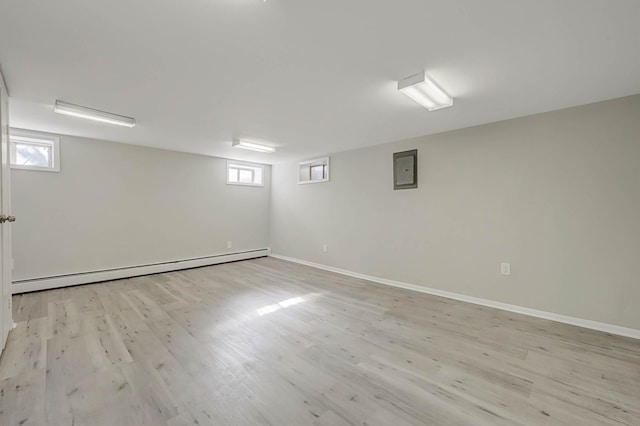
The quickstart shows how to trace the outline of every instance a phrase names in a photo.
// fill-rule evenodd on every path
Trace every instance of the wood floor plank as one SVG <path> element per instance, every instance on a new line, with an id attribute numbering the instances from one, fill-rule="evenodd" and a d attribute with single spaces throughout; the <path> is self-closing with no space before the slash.
<path id="1" fill-rule="evenodd" d="M 12 307 L 13 307 L 13 319 L 16 323 L 30 319 L 42 318 L 47 316 L 47 304 L 43 301 L 42 292 L 38 292 L 34 293 L 30 293 L 14 296 Z"/>
<path id="2" fill-rule="evenodd" d="M 0 381 L 0 424 L 5 425 L 28 425 L 33 426 L 46 425 L 45 416 L 45 407 L 43 402 L 45 399 L 45 382 L 46 378 L 44 369 L 34 369 L 25 371 L 18 375 Z"/>
<path id="3" fill-rule="evenodd" d="M 369 425 L 640 425 L 640 341 L 447 299 L 381 285 L 271 258 L 254 260 L 14 296 L 14 316 L 18 327 L 11 332 L 0 363 L 0 425 L 151 425 L 155 426 L 208 425 Z"/>
<path id="4" fill-rule="evenodd" d="M 94 371 L 104 370 L 125 363 L 129 363 L 133 361 L 110 315 L 107 314 L 89 315 L 83 315 L 83 319 L 82 323 L 84 336 L 88 354 L 92 361 L 94 366 Z"/>
<path id="5" fill-rule="evenodd" d="M 33 370 L 43 370 L 46 365 L 46 340 L 48 323 L 46 322 L 46 318 L 35 317 L 35 318 L 19 322 L 14 330 L 10 335 L 0 363 L 0 380 L 18 376 Z"/>
<path id="6" fill-rule="evenodd" d="M 81 329 L 81 320 L 77 305 L 73 299 L 69 298 L 48 302 L 48 315 L 47 317 L 49 326 L 48 335 L 50 337 L 69 336 L 79 336 Z"/>

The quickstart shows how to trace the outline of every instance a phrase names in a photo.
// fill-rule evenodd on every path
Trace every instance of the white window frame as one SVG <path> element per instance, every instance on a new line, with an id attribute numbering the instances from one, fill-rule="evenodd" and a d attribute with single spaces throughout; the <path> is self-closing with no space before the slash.
<path id="1" fill-rule="evenodd" d="M 226 169 L 226 181 L 227 185 L 236 185 L 245 186 L 264 187 L 265 185 L 265 166 L 261 164 L 239 161 L 227 160 Z M 229 179 L 229 168 L 235 168 L 241 170 L 251 170 L 252 174 L 257 170 L 261 170 L 262 178 L 262 183 L 231 182 Z M 255 176 L 253 180 L 255 181 Z M 232 167 L 237 166 L 239 167 Z"/>
<path id="2" fill-rule="evenodd" d="M 10 150 L 10 165 L 12 169 L 39 171 L 54 172 L 60 172 L 60 149 L 59 138 L 54 136 L 44 134 L 32 131 L 10 128 L 9 132 Z M 52 147 L 51 152 L 51 167 L 45 167 L 29 165 L 19 165 L 13 163 L 16 155 L 14 142 L 23 143 L 28 143 L 36 145 L 47 145 Z"/>
<path id="3" fill-rule="evenodd" d="M 298 177 L 298 184 L 308 184 L 330 182 L 330 157 L 323 157 L 298 163 L 298 169 L 297 167 Z M 326 167 L 326 177 L 322 179 L 311 179 L 311 168 L 315 166 L 319 166 L 321 165 Z M 301 170 L 304 167 L 309 167 L 309 171 L 310 175 L 308 180 L 300 180 Z"/>

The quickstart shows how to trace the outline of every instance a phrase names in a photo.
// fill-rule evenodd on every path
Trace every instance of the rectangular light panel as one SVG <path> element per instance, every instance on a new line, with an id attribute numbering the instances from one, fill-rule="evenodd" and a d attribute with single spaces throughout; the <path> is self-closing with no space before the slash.
<path id="1" fill-rule="evenodd" d="M 233 147 L 245 149 L 255 151 L 268 153 L 272 153 L 276 151 L 274 147 L 266 145 L 261 144 L 254 142 L 242 140 L 235 140 L 231 143 Z"/>
<path id="2" fill-rule="evenodd" d="M 398 90 L 403 93 L 416 102 L 431 111 L 453 106 L 453 98 L 451 97 L 423 72 L 409 77 L 398 82 Z"/>
<path id="3" fill-rule="evenodd" d="M 82 118 L 100 122 L 122 126 L 131 128 L 135 126 L 137 122 L 133 118 L 98 110 L 91 108 L 75 105 L 57 100 L 54 107 L 53 111 L 60 114 Z"/>

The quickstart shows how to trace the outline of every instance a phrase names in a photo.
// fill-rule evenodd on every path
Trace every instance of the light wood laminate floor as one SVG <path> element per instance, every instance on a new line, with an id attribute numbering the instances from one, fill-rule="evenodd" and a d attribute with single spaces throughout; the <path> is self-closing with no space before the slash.
<path id="1" fill-rule="evenodd" d="M 296 425 L 548 425 L 640 425 L 640 341 L 367 282 L 271 258 L 255 260 L 16 296 L 14 300 L 14 319 L 18 324 L 0 361 L 0 424 L 5 425 Z"/>

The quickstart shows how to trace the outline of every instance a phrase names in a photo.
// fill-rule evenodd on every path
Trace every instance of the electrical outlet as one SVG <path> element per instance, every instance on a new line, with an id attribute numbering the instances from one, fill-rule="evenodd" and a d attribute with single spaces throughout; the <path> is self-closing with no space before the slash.
<path id="1" fill-rule="evenodd" d="M 500 266 L 500 271 L 501 275 L 510 276 L 511 274 L 511 270 L 510 263 L 501 263 Z"/>
<path id="2" fill-rule="evenodd" d="M 232 243 L 231 241 L 227 241 L 227 248 L 230 249 L 232 248 Z"/>
<path id="3" fill-rule="evenodd" d="M 323 252 L 327 253 L 328 251 L 328 245 L 326 244 L 324 244 L 322 248 Z"/>

